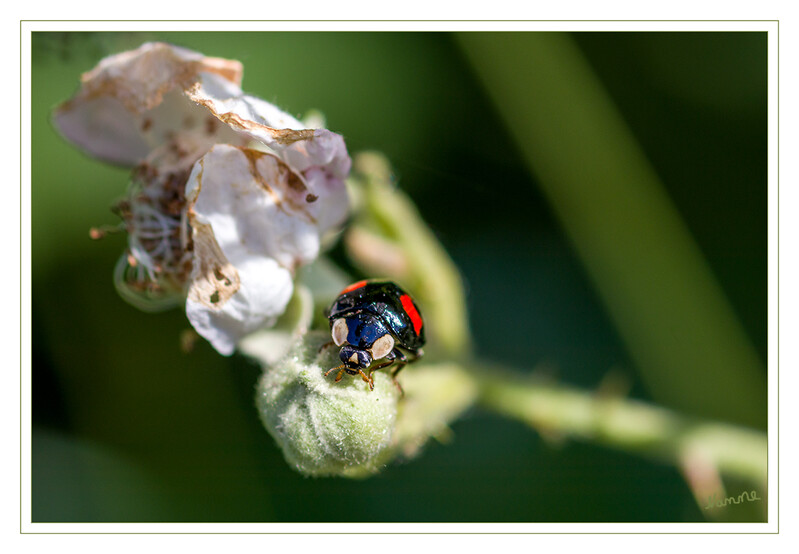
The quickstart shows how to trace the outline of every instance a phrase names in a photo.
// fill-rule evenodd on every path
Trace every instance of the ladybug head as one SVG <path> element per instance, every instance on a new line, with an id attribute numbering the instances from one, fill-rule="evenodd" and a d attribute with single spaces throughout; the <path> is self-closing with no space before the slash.
<path id="1" fill-rule="evenodd" d="M 379 319 L 367 314 L 357 314 L 350 317 L 337 319 L 331 324 L 332 337 L 335 344 L 341 347 L 340 358 L 345 365 L 354 369 L 368 367 L 375 360 L 383 358 L 390 354 L 395 345 L 395 340 Z"/>
<path id="2" fill-rule="evenodd" d="M 368 351 L 349 345 L 343 345 L 340 350 L 339 355 L 342 362 L 347 368 L 356 370 L 361 369 L 365 369 L 369 367 L 373 361 L 372 357 Z"/>

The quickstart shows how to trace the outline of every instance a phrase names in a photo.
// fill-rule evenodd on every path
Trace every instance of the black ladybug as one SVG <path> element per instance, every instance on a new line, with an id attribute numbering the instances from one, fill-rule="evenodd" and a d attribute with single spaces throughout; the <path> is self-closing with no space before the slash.
<path id="1" fill-rule="evenodd" d="M 355 283 L 343 289 L 327 312 L 331 328 L 333 343 L 340 347 L 340 358 L 343 364 L 326 371 L 325 376 L 336 370 L 340 370 L 335 380 L 339 381 L 345 372 L 351 375 L 359 374 L 369 385 L 371 391 L 374 387 L 373 371 L 397 364 L 391 375 L 397 386 L 396 375 L 407 364 L 417 360 L 423 355 L 422 347 L 425 343 L 425 331 L 422 316 L 417 306 L 410 296 L 393 282 L 364 280 Z"/>

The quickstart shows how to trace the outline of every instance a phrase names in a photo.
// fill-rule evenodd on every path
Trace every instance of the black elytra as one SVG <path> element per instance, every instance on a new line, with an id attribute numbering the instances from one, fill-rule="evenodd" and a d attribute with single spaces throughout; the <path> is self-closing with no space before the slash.
<path id="1" fill-rule="evenodd" d="M 332 330 L 337 321 L 344 320 L 346 327 L 346 339 L 341 345 L 339 354 L 342 364 L 327 371 L 325 376 L 336 370 L 340 370 L 336 378 L 338 382 L 345 372 L 351 375 L 360 374 L 371 390 L 374 386 L 373 372 L 379 369 L 395 366 L 392 372 L 392 378 L 397 385 L 396 375 L 406 364 L 414 362 L 423 355 L 422 347 L 425 343 L 425 331 L 423 319 L 417 305 L 410 296 L 396 284 L 390 281 L 366 280 L 356 282 L 344 289 L 326 312 Z M 385 341 L 385 335 L 390 335 L 393 340 L 393 347 L 388 353 L 376 360 L 373 357 L 373 348 L 378 340 Z"/>

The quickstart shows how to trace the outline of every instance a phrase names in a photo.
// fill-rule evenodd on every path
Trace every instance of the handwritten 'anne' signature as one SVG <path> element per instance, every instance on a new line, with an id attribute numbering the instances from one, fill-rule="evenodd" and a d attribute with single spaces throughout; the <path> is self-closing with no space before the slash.
<path id="1" fill-rule="evenodd" d="M 704 508 L 705 510 L 718 507 L 718 508 L 725 507 L 731 504 L 739 504 L 745 500 L 747 502 L 763 500 L 758 496 L 755 490 L 748 492 L 743 492 L 737 497 L 727 497 L 723 499 L 716 500 L 716 494 L 709 496 L 707 504 Z"/>

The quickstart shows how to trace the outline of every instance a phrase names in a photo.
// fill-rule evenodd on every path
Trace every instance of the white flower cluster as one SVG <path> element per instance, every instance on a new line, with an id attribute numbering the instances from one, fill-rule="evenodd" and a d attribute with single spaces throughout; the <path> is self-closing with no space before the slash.
<path id="1" fill-rule="evenodd" d="M 129 236 L 129 247 L 118 263 L 114 278 L 123 297 L 143 309 L 156 310 L 185 301 L 187 317 L 196 330 L 224 355 L 231 355 L 240 339 L 255 330 L 273 324 L 291 299 L 295 269 L 316 259 L 324 235 L 344 222 L 350 207 L 344 182 L 352 165 L 342 137 L 325 129 L 307 129 L 296 119 L 263 100 L 244 94 L 240 88 L 243 68 L 237 61 L 205 57 L 198 53 L 164 43 L 148 43 L 135 50 L 107 57 L 82 77 L 81 90 L 55 110 L 54 121 L 62 135 L 93 156 L 108 162 L 135 168 L 128 197 L 117 206 Z"/>

